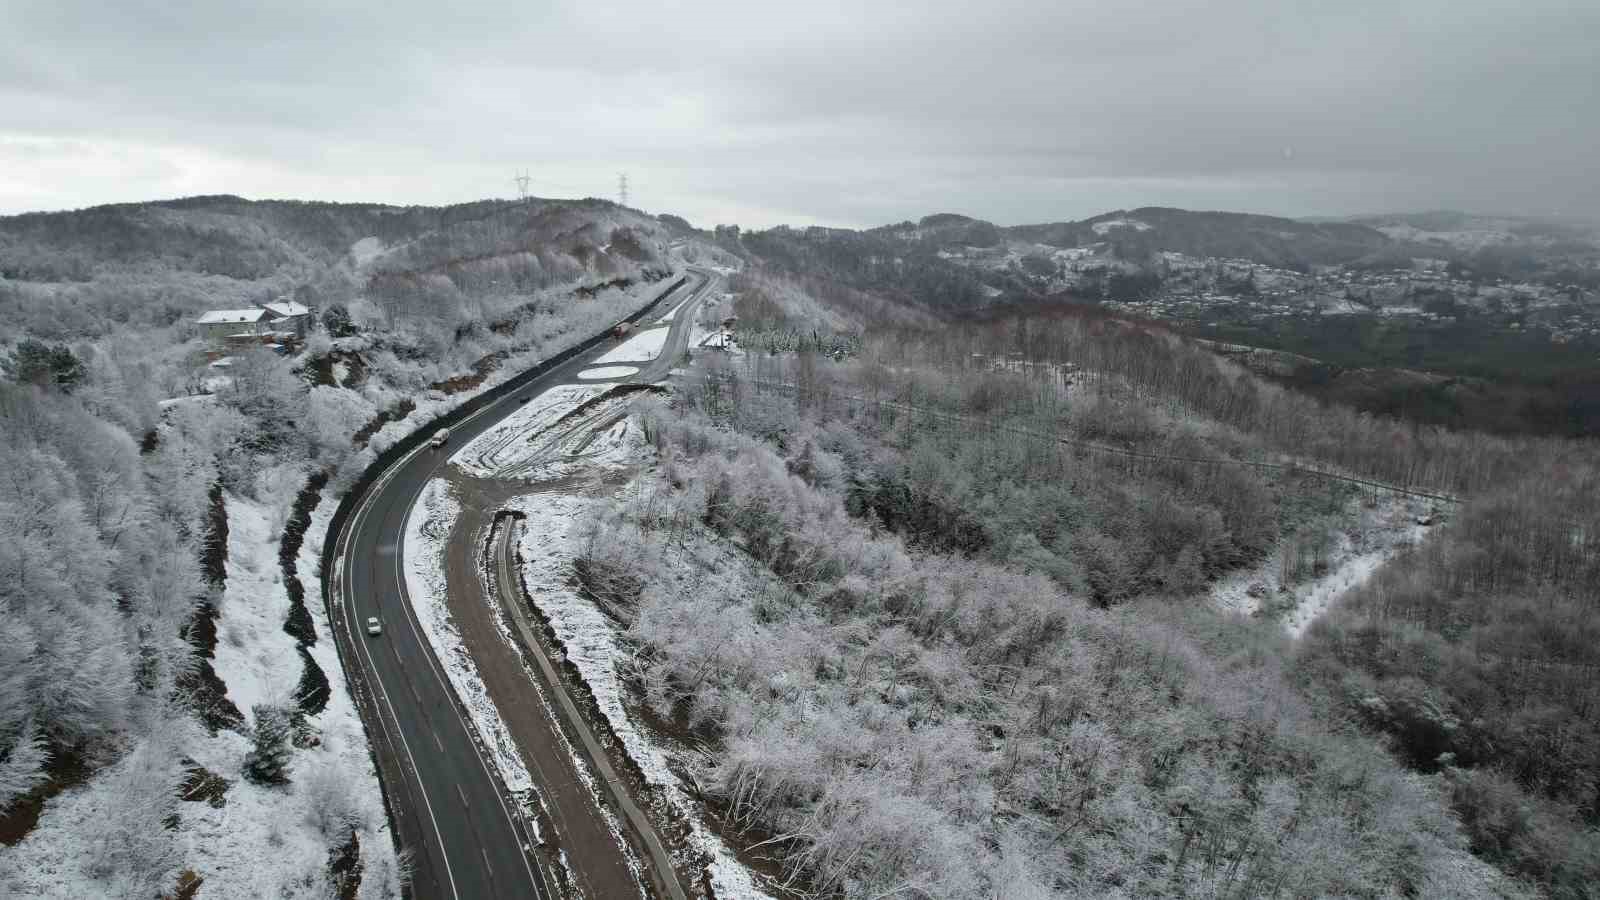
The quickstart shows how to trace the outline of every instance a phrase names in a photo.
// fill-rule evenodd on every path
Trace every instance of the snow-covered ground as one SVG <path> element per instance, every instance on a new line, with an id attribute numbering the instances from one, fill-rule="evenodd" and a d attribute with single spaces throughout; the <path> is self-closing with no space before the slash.
<path id="1" fill-rule="evenodd" d="M 524 478 L 554 478 L 577 473 L 610 471 L 630 463 L 635 449 L 642 443 L 641 429 L 624 415 L 629 401 L 628 395 L 612 394 L 609 386 L 558 386 L 532 400 L 507 419 L 459 449 L 451 458 L 452 465 L 473 477 Z"/>
<path id="2" fill-rule="evenodd" d="M 639 374 L 640 368 L 633 366 L 599 366 L 581 371 L 576 377 L 583 380 L 611 379 L 625 377 Z"/>
<path id="3" fill-rule="evenodd" d="M 640 331 L 623 343 L 609 351 L 594 361 L 595 365 L 630 362 L 650 362 L 660 355 L 670 332 L 670 327 L 658 327 Z"/>
<path id="4" fill-rule="evenodd" d="M 229 528 L 226 590 L 220 608 L 215 668 L 227 685 L 229 697 L 246 715 L 255 703 L 286 704 L 296 686 L 301 666 L 293 638 L 282 630 L 290 606 L 277 559 L 278 545 L 274 539 L 282 525 L 267 507 L 230 494 L 225 497 Z"/>
<path id="5" fill-rule="evenodd" d="M 1352 502 L 1351 527 L 1339 532 L 1329 557 L 1328 571 L 1320 577 L 1296 582 L 1287 593 L 1280 589 L 1281 548 L 1259 566 L 1221 580 L 1210 591 L 1214 602 L 1222 609 L 1249 615 L 1259 613 L 1266 602 L 1286 608 L 1281 624 L 1291 637 L 1298 638 L 1345 593 L 1361 585 L 1385 562 L 1405 548 L 1423 541 L 1429 528 L 1415 523 L 1418 517 L 1431 513 L 1430 502 L 1386 493 L 1370 508 L 1358 500 Z"/>
<path id="6" fill-rule="evenodd" d="M 169 398 L 158 401 L 158 406 L 163 409 L 187 403 L 201 403 L 211 401 L 215 399 L 215 395 L 211 394 L 196 394 Z"/>
<path id="7" fill-rule="evenodd" d="M 436 478 L 426 485 L 407 519 L 404 540 L 404 563 L 407 597 L 435 654 L 460 699 L 466 705 L 473 722 L 506 787 L 524 803 L 533 792 L 534 783 L 509 731 L 483 684 L 472 659 L 460 637 L 449 611 L 444 556 L 446 541 L 461 508 L 445 482 Z"/>
<path id="8" fill-rule="evenodd" d="M 576 666 L 626 753 L 640 769 L 648 783 L 660 789 L 678 818 L 689 823 L 691 843 L 711 859 L 708 869 L 717 898 L 766 898 L 748 871 L 725 844 L 703 824 L 698 806 L 669 767 L 667 753 L 634 724 L 624 704 L 625 689 L 617 670 L 618 663 L 631 655 L 611 621 L 592 603 L 578 596 L 570 585 L 571 564 L 583 540 L 581 526 L 590 510 L 606 501 L 561 494 L 541 493 L 518 498 L 507 505 L 528 516 L 519 530 L 519 552 L 523 562 L 523 576 L 530 598 L 550 623 L 568 661 Z"/>
<path id="9" fill-rule="evenodd" d="M 1131 228 L 1137 231 L 1147 231 L 1153 228 L 1149 224 L 1139 220 L 1127 218 L 1118 218 L 1094 223 L 1091 227 L 1095 234 L 1104 236 L 1112 230 L 1119 228 Z"/>
<path id="10" fill-rule="evenodd" d="M 352 243 L 349 252 L 351 260 L 358 268 L 366 265 L 384 254 L 385 247 L 382 241 L 377 237 L 369 236 Z"/>
<path id="11" fill-rule="evenodd" d="M 171 799 L 156 794 L 169 791 L 184 774 L 169 761 L 182 750 L 198 765 L 229 782 L 220 807 L 204 802 L 177 802 L 176 848 L 161 882 L 169 891 L 183 869 L 202 877 L 201 897 L 325 898 L 331 895 L 327 870 L 330 848 L 345 843 L 351 826 L 357 830 L 363 869 L 360 898 L 387 898 L 399 896 L 398 863 L 364 733 L 346 686 L 317 593 L 317 547 L 303 545 L 297 564 L 320 639 L 310 651 L 330 681 L 331 697 L 323 713 L 309 720 L 321 737 L 318 746 L 294 749 L 288 786 L 260 786 L 241 777 L 245 758 L 253 746 L 250 736 L 222 729 L 212 738 L 190 719 L 169 723 L 165 732 L 135 745 L 125 757 L 81 788 L 70 790 L 48 804 L 37 826 L 21 844 L 6 851 L 7 884 L 15 896 L 79 898 L 119 895 L 117 887 L 89 879 L 89 871 L 103 848 L 118 841 L 136 845 L 138 816 L 146 811 L 160 819 Z M 275 506 L 231 495 L 226 498 L 229 528 L 226 590 L 220 605 L 214 668 L 250 727 L 253 704 L 289 704 L 302 670 L 294 639 L 282 630 L 289 605 L 277 559 L 283 511 Z M 325 499 L 306 537 L 321 537 L 336 504 Z M 331 812 L 319 821 L 314 814 L 318 809 Z M 166 828 L 161 821 L 151 821 L 148 828 Z"/>

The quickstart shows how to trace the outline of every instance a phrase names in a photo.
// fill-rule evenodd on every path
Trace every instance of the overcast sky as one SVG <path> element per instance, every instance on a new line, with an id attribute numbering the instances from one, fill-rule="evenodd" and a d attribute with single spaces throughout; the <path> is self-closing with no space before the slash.
<path id="1" fill-rule="evenodd" d="M 1595 0 L 1191 0 L 828 2 L 453 2 L 302 0 L 250 3 L 125 0 L 0 0 L 0 213 L 198 194 L 435 204 L 517 194 L 512 176 L 526 168 L 537 196 L 614 196 L 618 171 L 630 173 L 633 206 L 710 223 L 876 225 L 951 210 L 1010 224 L 1080 218 L 1110 209 L 1160 205 L 1307 215 L 1445 208 L 1533 214 L 1600 214 L 1600 3 Z"/>

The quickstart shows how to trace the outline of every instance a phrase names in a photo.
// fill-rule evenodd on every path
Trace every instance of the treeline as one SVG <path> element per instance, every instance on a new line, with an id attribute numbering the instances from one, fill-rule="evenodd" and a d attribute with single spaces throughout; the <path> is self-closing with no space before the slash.
<path id="1" fill-rule="evenodd" d="M 869 335 L 864 353 L 888 369 L 916 364 L 932 366 L 942 374 L 930 380 L 926 393 L 949 392 L 953 387 L 997 368 L 1081 373 L 1071 376 L 1077 384 L 1108 392 L 1148 409 L 1188 413 L 1216 422 L 1258 443 L 1264 451 L 1313 460 L 1386 483 L 1430 488 L 1449 494 L 1469 494 L 1479 487 L 1505 483 L 1530 470 L 1541 470 L 1587 457 L 1585 444 L 1523 437 L 1493 437 L 1393 419 L 1325 403 L 1257 379 L 1244 370 L 1156 325 L 1124 322 L 1082 307 L 1065 307 L 1048 316 L 1021 316 L 972 324 L 966 327 Z"/>
<path id="2" fill-rule="evenodd" d="M 981 556 L 1052 577 L 1064 587 L 1106 606 L 1149 594 L 1190 595 L 1226 572 L 1261 561 L 1280 539 L 1319 526 L 1326 531 L 1352 498 L 1348 487 L 1298 475 L 1265 476 L 1251 468 L 1078 452 L 1060 444 L 1059 439 L 1093 441 L 1186 459 L 1240 460 L 1262 456 L 1259 445 L 1214 441 L 1196 420 L 1178 421 L 1151 415 L 1143 404 L 1106 393 L 1072 400 L 1061 388 L 1017 374 L 991 373 L 958 381 L 936 382 L 862 366 L 826 366 L 810 361 L 758 356 L 742 368 L 714 373 L 687 388 L 689 398 L 711 416 L 798 453 L 802 470 L 818 448 L 803 446 L 786 421 L 791 404 L 832 425 L 823 428 L 823 448 L 844 466 L 844 501 L 849 511 L 888 529 L 920 549 Z"/>

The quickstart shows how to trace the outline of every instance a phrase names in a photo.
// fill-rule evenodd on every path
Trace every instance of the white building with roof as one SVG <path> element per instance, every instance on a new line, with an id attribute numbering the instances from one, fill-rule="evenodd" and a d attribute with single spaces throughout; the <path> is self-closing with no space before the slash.
<path id="1" fill-rule="evenodd" d="M 238 337 L 257 337 L 269 331 L 269 322 L 273 315 L 266 308 L 253 307 L 243 309 L 209 310 L 194 321 L 202 337 L 215 343 L 220 343 L 229 338 Z"/>
<path id="2" fill-rule="evenodd" d="M 314 313 L 312 309 L 285 296 L 262 306 L 227 310 L 212 310 L 204 313 L 194 321 L 202 338 L 215 343 L 221 343 L 229 339 L 247 339 L 276 334 L 291 334 L 303 337 L 310 328 Z"/>

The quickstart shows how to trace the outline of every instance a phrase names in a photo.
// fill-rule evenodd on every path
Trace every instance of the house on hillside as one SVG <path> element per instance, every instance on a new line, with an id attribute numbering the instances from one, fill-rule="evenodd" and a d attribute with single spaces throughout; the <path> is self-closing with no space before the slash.
<path id="1" fill-rule="evenodd" d="M 272 331 L 283 333 L 291 333 L 303 338 L 310 328 L 314 314 L 314 310 L 287 297 L 281 297 L 277 300 L 263 306 L 273 316 L 269 323 Z"/>
<path id="2" fill-rule="evenodd" d="M 265 308 L 253 307 L 243 309 L 211 310 L 202 314 L 195 322 L 202 338 L 212 343 L 219 344 L 231 338 L 256 338 L 270 331 L 268 324 L 273 315 Z"/>
<path id="3" fill-rule="evenodd" d="M 285 296 L 263 306 L 228 310 L 213 310 L 203 313 L 195 322 L 202 338 L 214 344 L 220 344 L 230 340 L 251 340 L 274 336 L 304 337 L 311 327 L 314 314 L 312 309 Z"/>

